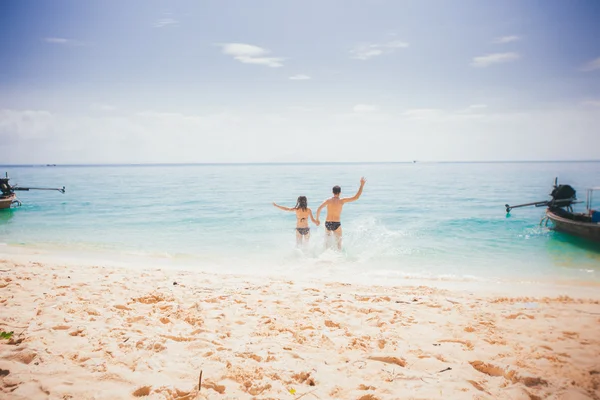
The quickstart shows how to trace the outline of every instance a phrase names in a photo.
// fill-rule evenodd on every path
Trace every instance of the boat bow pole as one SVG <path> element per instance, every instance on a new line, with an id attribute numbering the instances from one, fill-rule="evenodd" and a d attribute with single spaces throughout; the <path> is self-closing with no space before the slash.
<path id="1" fill-rule="evenodd" d="M 46 188 L 26 187 L 21 187 L 16 186 L 12 187 L 12 190 L 16 191 L 20 191 L 39 190 L 55 190 L 60 192 L 64 194 L 65 193 L 65 189 L 64 185 L 62 188 Z"/>

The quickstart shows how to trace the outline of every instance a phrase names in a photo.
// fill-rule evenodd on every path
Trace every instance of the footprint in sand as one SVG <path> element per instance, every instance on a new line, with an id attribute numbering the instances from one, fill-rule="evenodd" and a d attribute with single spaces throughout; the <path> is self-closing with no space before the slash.
<path id="1" fill-rule="evenodd" d="M 329 320 L 326 320 L 324 323 L 326 327 L 333 328 L 340 328 L 340 325 Z"/>
<path id="2" fill-rule="evenodd" d="M 0 387 L 8 389 L 9 393 L 17 389 L 17 385 L 18 386 L 23 383 L 23 382 L 15 378 L 9 377 L 5 377 L 7 378 L 3 378 Z"/>
<path id="3" fill-rule="evenodd" d="M 507 319 L 534 319 L 535 317 L 531 315 L 529 315 L 522 313 L 518 313 L 516 314 L 512 314 L 508 316 L 504 317 Z"/>
<path id="4" fill-rule="evenodd" d="M 489 364 L 478 360 L 470 362 L 470 363 L 474 369 L 489 376 L 498 377 L 503 377 L 507 380 L 515 384 L 517 383 L 521 383 L 528 387 L 541 386 L 547 386 L 548 382 L 542 378 L 536 377 L 522 377 L 518 375 L 514 370 L 506 371 L 503 369 L 492 364 Z"/>
<path id="5" fill-rule="evenodd" d="M 133 396 L 136 397 L 142 397 L 149 396 L 152 388 L 150 387 L 152 386 L 146 386 L 139 388 L 132 393 Z"/>
<path id="6" fill-rule="evenodd" d="M 369 386 L 362 384 L 358 386 L 358 390 L 376 390 L 376 387 L 372 386 Z"/>
<path id="7" fill-rule="evenodd" d="M 85 331 L 84 330 L 83 328 L 78 328 L 78 329 L 69 333 L 70 336 L 86 336 L 85 334 L 81 334 Z"/>
<path id="8" fill-rule="evenodd" d="M 296 382 L 300 384 L 304 383 L 309 385 L 310 386 L 315 386 L 315 382 L 313 378 L 311 376 L 311 372 L 301 372 L 296 374 L 292 375 L 292 377 Z"/>
<path id="9" fill-rule="evenodd" d="M 437 341 L 441 343 L 443 342 L 454 343 L 458 343 L 463 345 L 469 350 L 473 350 L 474 348 L 474 346 L 471 341 L 467 340 L 453 339 L 444 339 Z"/>
<path id="10" fill-rule="evenodd" d="M 211 382 L 204 382 L 203 384 L 202 382 L 202 387 L 207 389 L 211 389 L 215 391 L 220 394 L 224 394 L 225 392 L 225 386 L 223 385 L 219 385 L 215 383 Z"/>
<path id="11" fill-rule="evenodd" d="M 37 357 L 37 353 L 31 350 L 18 350 L 13 353 L 13 354 L 6 357 L 5 358 L 9 360 L 12 360 L 20 362 L 24 364 L 29 364 Z"/>
<path id="12" fill-rule="evenodd" d="M 467 380 L 470 384 L 478 390 L 489 394 L 484 388 L 481 384 L 482 383 L 474 381 L 472 380 Z"/>
<path id="13" fill-rule="evenodd" d="M 71 328 L 71 326 L 63 325 L 58 325 L 51 328 L 54 330 L 67 330 Z"/>
<path id="14" fill-rule="evenodd" d="M 394 364 L 403 367 L 407 366 L 406 365 L 406 360 L 405 360 L 401 358 L 389 356 L 372 356 L 367 358 L 370 360 L 379 361 L 385 363 Z"/>
<path id="15" fill-rule="evenodd" d="M 505 375 L 505 371 L 503 369 L 492 364 L 489 364 L 478 360 L 470 362 L 471 366 L 478 371 L 487 375 L 496 377 Z"/>

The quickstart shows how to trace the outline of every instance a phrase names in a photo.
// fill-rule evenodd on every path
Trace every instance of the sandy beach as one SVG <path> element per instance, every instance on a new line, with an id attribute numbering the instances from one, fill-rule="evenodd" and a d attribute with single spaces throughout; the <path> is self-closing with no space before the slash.
<path id="1" fill-rule="evenodd" d="M 72 265 L 5 256 L 0 262 L 0 330 L 14 333 L 11 339 L 0 340 L 0 398 L 11 399 L 351 399 L 600 399 L 600 303 L 597 288 L 557 286 L 537 295 L 529 286 L 519 287 L 506 296 L 495 290 L 454 290 L 409 282 L 402 286 L 386 287 L 210 274 L 188 271 L 122 268 L 108 265 Z"/>

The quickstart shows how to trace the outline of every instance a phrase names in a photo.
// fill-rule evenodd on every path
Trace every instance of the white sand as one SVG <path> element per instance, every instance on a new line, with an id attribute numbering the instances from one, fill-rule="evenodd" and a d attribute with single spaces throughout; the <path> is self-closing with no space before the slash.
<path id="1" fill-rule="evenodd" d="M 546 289 L 548 297 L 532 297 L 529 287 L 515 288 L 522 293 L 505 297 L 461 290 L 452 291 L 431 287 L 380 287 L 327 283 L 309 284 L 284 280 L 208 274 L 186 271 L 145 270 L 25 261 L 12 257 L 0 261 L 0 331 L 15 331 L 12 341 L 0 340 L 0 398 L 5 399 L 246 399 L 548 399 L 600 399 L 600 294 L 591 299 L 590 288 L 570 288 L 570 293 L 585 293 L 563 297 L 564 287 Z M 198 377 L 202 370 L 202 388 L 198 391 Z"/>

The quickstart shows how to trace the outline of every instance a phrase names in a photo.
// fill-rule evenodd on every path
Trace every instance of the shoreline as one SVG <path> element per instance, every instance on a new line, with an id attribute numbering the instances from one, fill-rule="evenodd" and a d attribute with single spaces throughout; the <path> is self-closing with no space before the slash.
<path id="1" fill-rule="evenodd" d="M 0 341 L 0 368 L 9 373 L 1 377 L 0 392 L 16 399 L 57 398 L 97 399 L 146 397 L 152 399 L 243 398 L 340 398 L 344 399 L 441 398 L 465 399 L 480 398 L 518 399 L 545 398 L 599 399 L 600 383 L 600 293 L 580 286 L 553 286 L 534 291 L 531 285 L 501 289 L 482 286 L 446 288 L 409 280 L 406 285 L 386 286 L 295 280 L 291 278 L 230 275 L 182 270 L 109 266 L 101 259 L 91 266 L 67 262 L 53 264 L 28 255 L 22 257 L 0 256 L 0 286 L 2 291 L 0 329 L 14 331 L 13 342 Z M 198 374 L 203 371 L 202 386 L 198 393 Z"/>
<path id="2" fill-rule="evenodd" d="M 90 267 L 100 263 L 104 266 L 136 270 L 154 269 L 223 275 L 252 278 L 258 277 L 266 279 L 292 279 L 299 282 L 336 283 L 387 287 L 422 286 L 432 286 L 443 289 L 454 289 L 461 288 L 468 291 L 486 292 L 491 289 L 497 294 L 515 295 L 526 288 L 536 294 L 553 293 L 562 288 L 565 295 L 574 296 L 581 294 L 594 298 L 600 291 L 600 280 L 593 279 L 587 280 L 561 276 L 551 276 L 545 279 L 538 276 L 490 277 L 448 274 L 438 275 L 416 274 L 390 270 L 382 271 L 363 269 L 361 274 L 356 274 L 356 270 L 342 271 L 342 275 L 336 274 L 347 265 L 324 259 L 314 264 L 289 264 L 277 269 L 253 268 L 247 269 L 243 268 L 244 260 L 239 258 L 226 262 L 207 261 L 193 256 L 179 258 L 175 257 L 106 250 L 87 251 L 75 250 L 69 247 L 56 248 L 51 246 L 0 244 L 0 258 L 27 262 L 31 260 L 43 263 Z M 328 275 L 319 273 L 331 267 L 332 272 Z"/>

